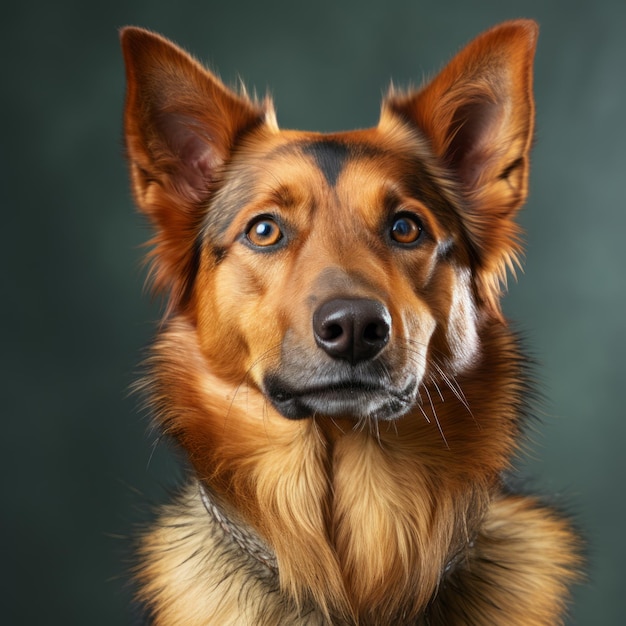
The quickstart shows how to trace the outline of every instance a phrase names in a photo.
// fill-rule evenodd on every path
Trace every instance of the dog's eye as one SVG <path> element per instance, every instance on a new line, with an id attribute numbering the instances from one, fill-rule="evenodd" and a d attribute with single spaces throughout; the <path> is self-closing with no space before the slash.
<path id="1" fill-rule="evenodd" d="M 258 247 L 268 247 L 276 244 L 282 239 L 283 234 L 277 223 L 271 217 L 262 217 L 252 222 L 246 231 L 246 237 L 251 244 Z"/>
<path id="2" fill-rule="evenodd" d="M 412 215 L 405 214 L 396 216 L 393 222 L 390 233 L 392 239 L 396 242 L 403 245 L 409 245 L 415 243 L 420 237 L 422 233 L 422 227 L 421 223 L 417 217 Z"/>

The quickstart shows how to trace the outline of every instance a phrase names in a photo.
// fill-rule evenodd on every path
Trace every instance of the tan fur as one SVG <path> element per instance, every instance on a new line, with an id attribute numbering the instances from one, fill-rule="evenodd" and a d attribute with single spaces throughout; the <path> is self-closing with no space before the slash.
<path id="1" fill-rule="evenodd" d="M 511 219 L 527 195 L 528 157 L 533 125 L 532 64 L 537 26 L 523 19 L 494 28 L 473 41 L 428 85 L 418 92 L 389 94 L 377 128 L 330 135 L 278 130 L 270 103 L 260 105 L 231 92 L 189 56 L 159 36 L 132 27 L 122 33 L 128 80 L 125 126 L 135 199 L 155 227 L 153 270 L 156 289 L 169 294 L 167 319 L 155 344 L 145 385 L 160 425 L 185 451 L 195 474 L 191 485 L 142 540 L 138 573 L 139 595 L 157 626 L 224 624 L 275 625 L 547 626 L 561 623 L 569 585 L 578 577 L 578 542 L 567 522 L 532 498 L 506 494 L 501 478 L 516 451 L 529 388 L 522 354 L 502 315 L 498 301 L 507 266 L 515 263 L 519 252 L 518 229 Z M 311 322 L 320 303 L 341 297 L 383 303 L 391 321 L 390 339 L 372 371 L 391 389 L 416 378 L 419 394 L 403 414 L 388 420 L 360 414 L 358 401 L 340 415 L 316 411 L 300 420 L 280 412 L 268 392 L 268 375 L 282 376 L 292 384 L 309 386 L 337 367 L 314 339 Z M 418 216 L 425 234 L 415 247 L 402 247 L 388 241 L 386 213 Z M 259 250 L 244 239 L 250 222 L 267 215 L 283 227 L 285 246 Z M 276 569 L 234 539 L 240 531 L 272 552 Z M 229 521 L 221 521 L 201 499 L 200 483 Z M 320 144 L 330 162 L 314 156 Z M 371 393 L 355 385 L 354 394 Z"/>

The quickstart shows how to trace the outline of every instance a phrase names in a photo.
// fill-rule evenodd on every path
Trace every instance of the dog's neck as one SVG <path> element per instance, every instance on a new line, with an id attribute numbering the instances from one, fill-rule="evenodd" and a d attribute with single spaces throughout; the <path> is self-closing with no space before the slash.
<path id="1" fill-rule="evenodd" d="M 278 564 L 276 556 L 270 547 L 253 528 L 240 518 L 236 512 L 227 510 L 229 507 L 220 501 L 219 497 L 201 482 L 198 482 L 198 490 L 202 504 L 213 522 L 218 525 L 227 537 L 242 550 L 245 555 L 261 564 L 274 575 L 278 575 Z M 474 539 L 468 539 L 467 543 L 460 548 L 448 561 L 442 569 L 442 579 L 452 571 L 458 563 L 464 560 L 467 550 L 472 548 L 474 544 Z"/>

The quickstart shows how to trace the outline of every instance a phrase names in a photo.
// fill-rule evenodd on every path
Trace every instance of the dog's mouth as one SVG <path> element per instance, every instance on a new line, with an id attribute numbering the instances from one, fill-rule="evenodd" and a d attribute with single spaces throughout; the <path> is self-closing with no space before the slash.
<path id="1" fill-rule="evenodd" d="M 413 379 L 399 389 L 387 381 L 356 377 L 329 381 L 314 381 L 309 385 L 295 388 L 276 375 L 266 375 L 264 382 L 264 392 L 277 411 L 289 419 L 301 419 L 314 416 L 342 417 L 356 419 L 368 419 L 386 421 L 397 419 L 409 411 L 416 402 L 417 394 L 417 381 Z"/>

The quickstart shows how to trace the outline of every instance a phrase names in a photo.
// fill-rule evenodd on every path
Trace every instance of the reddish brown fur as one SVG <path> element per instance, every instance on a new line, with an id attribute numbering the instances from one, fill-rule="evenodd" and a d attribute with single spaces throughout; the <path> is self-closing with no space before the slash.
<path id="1" fill-rule="evenodd" d="M 240 548 L 204 508 L 197 486 L 165 513 L 143 542 L 139 594 L 157 625 L 247 624 L 506 625 L 544 626 L 561 623 L 568 585 L 577 577 L 577 542 L 566 522 L 531 498 L 504 494 L 500 477 L 515 452 L 528 389 L 520 350 L 500 311 L 499 297 L 507 268 L 518 262 L 518 229 L 512 218 L 527 196 L 528 158 L 533 126 L 532 63 L 537 27 L 523 19 L 498 26 L 472 41 L 432 82 L 418 92 L 389 94 L 377 128 L 330 135 L 278 130 L 270 102 L 260 105 L 231 92 L 194 60 L 161 37 L 139 29 L 124 29 L 122 39 L 128 74 L 125 126 L 134 194 L 139 207 L 155 224 L 153 263 L 155 287 L 170 294 L 167 322 L 155 345 L 147 384 L 160 424 L 185 450 L 198 478 L 231 517 L 233 525 L 259 539 L 276 559 L 277 573 Z M 389 420 L 358 414 L 319 413 L 297 420 L 282 415 L 268 389 L 272 375 L 291 385 L 310 385 L 335 367 L 311 333 L 311 319 L 320 304 L 338 297 L 381 301 L 390 315 L 392 330 L 376 371 L 385 386 L 416 379 L 420 391 L 411 407 Z M 260 251 L 246 241 L 247 225 L 257 216 L 270 214 L 284 230 L 282 247 Z M 388 239 L 387 220 L 409 213 L 420 217 L 424 234 L 415 248 L 400 248 Z M 327 164 L 316 160 L 312 142 L 330 155 Z"/>

